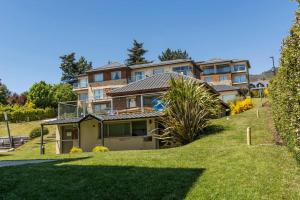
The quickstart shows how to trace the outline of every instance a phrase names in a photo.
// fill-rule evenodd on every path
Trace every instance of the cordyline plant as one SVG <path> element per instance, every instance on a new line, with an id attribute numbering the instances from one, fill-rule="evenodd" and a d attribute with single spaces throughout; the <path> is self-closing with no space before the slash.
<path id="1" fill-rule="evenodd" d="M 170 88 L 166 94 L 162 98 L 163 102 L 165 106 L 164 114 L 160 121 L 165 128 L 160 133 L 156 134 L 157 138 L 163 141 L 167 145 L 174 145 L 174 146 L 187 144 L 197 139 L 203 132 L 204 128 L 208 126 L 209 120 L 217 115 L 220 107 L 220 101 L 215 94 L 211 93 L 204 84 L 198 84 L 194 79 L 187 80 L 180 78 L 176 79 L 172 78 L 170 82 Z"/>

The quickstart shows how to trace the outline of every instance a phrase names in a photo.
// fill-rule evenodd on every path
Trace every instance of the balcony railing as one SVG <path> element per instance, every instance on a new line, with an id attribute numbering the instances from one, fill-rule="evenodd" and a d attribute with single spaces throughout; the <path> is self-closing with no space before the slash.
<path id="1" fill-rule="evenodd" d="M 128 83 L 134 82 L 140 80 L 144 79 L 147 77 L 144 75 L 135 75 L 137 76 L 132 76 L 128 77 Z"/>
<path id="2" fill-rule="evenodd" d="M 88 83 L 74 83 L 73 85 L 73 89 L 84 89 L 88 87 Z"/>

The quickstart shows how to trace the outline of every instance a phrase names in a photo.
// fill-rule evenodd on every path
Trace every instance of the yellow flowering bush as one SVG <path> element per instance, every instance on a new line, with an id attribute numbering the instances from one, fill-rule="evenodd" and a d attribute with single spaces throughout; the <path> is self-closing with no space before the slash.
<path id="1" fill-rule="evenodd" d="M 240 113 L 241 113 L 252 108 L 253 108 L 253 103 L 251 99 L 249 98 L 244 99 L 246 100 L 238 100 L 234 102 L 230 103 L 231 113 L 233 115 Z"/>
<path id="2" fill-rule="evenodd" d="M 72 147 L 72 149 L 70 151 L 71 154 L 80 153 L 84 152 L 83 151 L 81 148 L 77 147 Z"/>
<path id="3" fill-rule="evenodd" d="M 95 152 L 107 152 L 110 150 L 106 147 L 102 146 L 98 146 L 94 147 L 92 151 Z"/>
<path id="4" fill-rule="evenodd" d="M 268 88 L 265 88 L 263 92 L 264 92 L 264 96 L 267 97 L 269 96 L 269 92 Z"/>

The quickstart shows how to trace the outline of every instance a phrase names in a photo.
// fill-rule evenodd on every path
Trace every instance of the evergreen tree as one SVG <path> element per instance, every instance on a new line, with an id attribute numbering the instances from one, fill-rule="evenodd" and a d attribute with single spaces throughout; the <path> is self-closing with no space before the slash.
<path id="1" fill-rule="evenodd" d="M 191 59 L 185 49 L 184 51 L 180 50 L 182 49 L 172 50 L 169 48 L 166 49 L 166 50 L 162 52 L 162 54 L 158 56 L 159 60 L 162 61 L 172 60 L 181 59 Z"/>
<path id="2" fill-rule="evenodd" d="M 127 65 L 132 65 L 139 64 L 150 63 L 142 56 L 148 51 L 143 48 L 143 43 L 140 43 L 136 40 L 134 40 L 133 43 L 133 47 L 130 49 L 128 49 L 128 59 L 126 61 Z"/>
<path id="3" fill-rule="evenodd" d="M 84 57 L 80 57 L 79 61 L 76 61 L 75 54 L 74 52 L 71 53 L 67 55 L 64 55 L 60 57 L 61 61 L 60 68 L 62 70 L 62 74 L 61 81 L 68 83 L 72 83 L 76 80 L 76 76 L 82 74 L 83 74 L 88 70 L 92 69 L 92 63 L 87 61 Z"/>
<path id="4" fill-rule="evenodd" d="M 0 104 L 7 104 L 7 99 L 10 94 L 10 92 L 6 86 L 6 85 L 1 82 L 1 78 L 0 80 Z"/>

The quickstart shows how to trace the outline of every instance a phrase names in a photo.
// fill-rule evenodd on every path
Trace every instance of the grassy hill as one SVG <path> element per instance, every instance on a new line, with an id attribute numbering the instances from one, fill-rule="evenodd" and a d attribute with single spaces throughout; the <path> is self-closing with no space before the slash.
<path id="1" fill-rule="evenodd" d="M 260 74 L 253 75 L 255 74 L 250 75 L 250 81 L 253 82 L 257 81 L 258 80 L 271 80 L 273 78 L 274 74 L 272 70 L 268 70 L 266 71 L 265 71 Z M 276 73 L 278 69 L 279 68 L 276 68 Z"/>
<path id="2" fill-rule="evenodd" d="M 7 199 L 25 198 L 30 199 L 120 199 L 246 199 L 300 199 L 300 170 L 299 165 L 284 146 L 276 146 L 273 141 L 271 118 L 268 107 L 260 108 L 258 103 L 256 108 L 235 116 L 214 120 L 212 124 L 216 130 L 202 138 L 188 145 L 182 147 L 169 149 L 140 151 L 119 151 L 104 153 L 86 153 L 75 155 L 68 155 L 58 156 L 54 155 L 55 140 L 47 139 L 46 155 L 42 156 L 38 155 L 39 140 L 34 140 L 20 148 L 16 152 L 0 154 L 0 160 L 19 159 L 65 158 L 56 162 L 21 166 L 0 168 L 1 183 L 0 188 L 0 198 Z M 253 145 L 247 147 L 245 133 L 248 126 L 252 127 L 253 137 Z M 259 119 L 256 118 L 256 111 L 259 107 L 261 115 Z"/>

